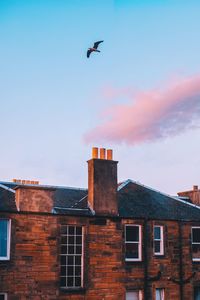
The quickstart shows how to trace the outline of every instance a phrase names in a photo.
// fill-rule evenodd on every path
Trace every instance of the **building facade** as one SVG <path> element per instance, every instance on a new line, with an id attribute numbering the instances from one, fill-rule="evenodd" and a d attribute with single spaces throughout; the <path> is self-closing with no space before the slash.
<path id="1" fill-rule="evenodd" d="M 200 210 L 197 199 L 200 192 L 196 186 L 193 191 L 179 193 L 179 197 L 173 197 L 159 192 L 132 180 L 127 180 L 121 183 L 117 183 L 117 162 L 112 159 L 112 152 L 100 148 L 100 158 L 97 149 L 93 149 L 93 157 L 88 162 L 88 189 L 78 189 L 66 187 L 48 186 L 41 185 L 37 182 L 26 181 L 0 182 L 0 299 L 19 300 L 31 299 L 38 300 L 42 299 L 101 300 L 171 300 L 196 300 L 200 299 Z"/>

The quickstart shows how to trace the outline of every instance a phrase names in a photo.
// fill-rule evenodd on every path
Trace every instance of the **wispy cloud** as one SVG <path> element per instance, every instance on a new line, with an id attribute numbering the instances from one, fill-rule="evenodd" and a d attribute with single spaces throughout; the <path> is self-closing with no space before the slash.
<path id="1" fill-rule="evenodd" d="M 100 124 L 85 135 L 85 142 L 105 142 L 124 143 L 133 145 L 145 142 L 159 140 L 159 139 L 172 136 L 177 135 L 191 128 L 200 127 L 200 76 L 187 78 L 168 84 L 165 88 L 135 93 L 135 91 L 128 88 L 118 90 L 113 88 L 108 91 L 107 96 L 115 98 L 125 96 L 130 102 L 111 106 L 102 112 L 104 119 Z"/>

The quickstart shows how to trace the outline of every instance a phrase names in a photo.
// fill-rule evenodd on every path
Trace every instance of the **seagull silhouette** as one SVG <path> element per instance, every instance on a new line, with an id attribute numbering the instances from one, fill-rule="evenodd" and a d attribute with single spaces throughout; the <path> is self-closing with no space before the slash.
<path id="1" fill-rule="evenodd" d="M 88 48 L 87 54 L 87 58 L 89 58 L 90 54 L 93 52 L 101 52 L 98 50 L 97 49 L 100 43 L 104 42 L 102 41 L 98 41 L 96 42 L 95 42 L 93 47 L 92 48 Z"/>

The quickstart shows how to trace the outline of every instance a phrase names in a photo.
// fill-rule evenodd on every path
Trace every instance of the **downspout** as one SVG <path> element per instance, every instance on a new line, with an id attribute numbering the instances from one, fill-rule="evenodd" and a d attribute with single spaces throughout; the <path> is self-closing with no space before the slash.
<path id="1" fill-rule="evenodd" d="M 183 247 L 182 240 L 182 227 L 181 220 L 178 224 L 179 228 L 178 227 L 179 231 L 179 279 L 180 295 L 180 300 L 181 300 L 185 299 L 183 297 L 183 252 L 182 245 Z"/>
<path id="2" fill-rule="evenodd" d="M 148 300 L 149 299 L 148 296 L 148 226 L 147 219 L 145 219 L 144 222 L 144 228 L 143 232 L 144 240 L 144 300 Z"/>

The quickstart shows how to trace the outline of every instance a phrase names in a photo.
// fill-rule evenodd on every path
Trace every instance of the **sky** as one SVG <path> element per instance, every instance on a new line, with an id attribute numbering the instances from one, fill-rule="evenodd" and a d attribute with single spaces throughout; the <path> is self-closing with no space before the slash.
<path id="1" fill-rule="evenodd" d="M 118 161 L 118 180 L 122 181 L 129 178 L 163 192 L 173 195 L 180 191 L 192 189 L 192 185 L 200 185 L 200 121 L 200 41 L 199 37 L 200 23 L 200 2 L 193 0 L 69 0 L 0 0 L 0 123 L 1 133 L 0 154 L 1 158 L 0 171 L 0 181 L 9 181 L 14 178 L 32 180 L 39 180 L 41 184 L 60 185 L 79 187 L 87 187 L 87 160 L 91 158 L 91 150 L 93 146 L 113 149 L 114 159 Z M 104 40 L 99 47 L 100 53 L 92 53 L 89 60 L 86 56 L 87 49 L 97 40 Z"/>

